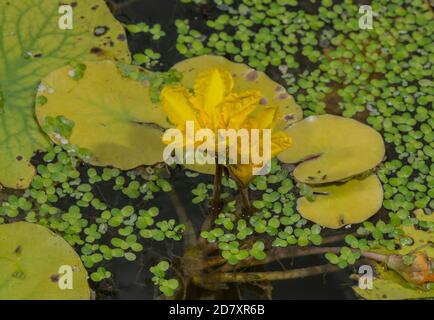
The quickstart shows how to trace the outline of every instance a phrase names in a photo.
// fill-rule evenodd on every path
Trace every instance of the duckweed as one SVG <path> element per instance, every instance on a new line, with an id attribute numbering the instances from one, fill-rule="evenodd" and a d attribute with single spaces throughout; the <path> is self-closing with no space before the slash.
<path id="1" fill-rule="evenodd" d="M 54 146 L 42 156 L 42 163 L 37 166 L 37 174 L 30 188 L 21 196 L 10 195 L 0 206 L 1 224 L 9 219 L 22 217 L 27 221 L 44 225 L 63 236 L 70 245 L 79 247 L 84 265 L 92 271 L 90 278 L 96 282 L 109 278 L 112 272 L 105 270 L 104 262 L 116 258 L 123 258 L 130 262 L 136 260 L 138 253 L 143 252 L 145 244 L 142 240 L 150 238 L 159 241 L 166 239 L 180 240 L 185 229 L 183 225 L 177 224 L 175 219 L 155 221 L 159 214 L 158 208 L 138 209 L 129 204 L 120 208 L 111 207 L 101 195 L 99 185 L 103 183 L 110 183 L 114 190 L 120 190 L 130 199 L 143 198 L 146 202 L 154 192 L 168 192 L 172 190 L 169 182 L 155 174 L 148 181 L 138 176 L 134 170 L 123 174 L 118 169 L 89 167 L 81 162 L 83 158 L 88 157 L 88 153 L 66 143 L 61 146 Z M 60 117 L 50 121 L 47 130 L 55 130 L 62 133 L 62 137 L 67 139 L 72 131 L 73 124 L 65 119 Z M 140 188 L 153 180 L 157 182 L 150 188 L 142 189 Z M 74 203 L 65 209 L 63 203 Z"/>
<path id="2" fill-rule="evenodd" d="M 412 213 L 417 208 L 431 214 L 434 208 L 433 128 L 434 124 L 432 106 L 434 94 L 432 83 L 433 31 L 432 14 L 425 1 L 378 0 L 372 2 L 373 11 L 377 13 L 372 31 L 358 28 L 358 5 L 350 1 L 319 0 L 314 14 L 299 9 L 297 0 L 262 1 L 258 0 L 181 0 L 187 6 L 199 6 L 212 2 L 217 6 L 215 19 L 192 22 L 180 16 L 175 22 L 177 32 L 176 49 L 181 56 L 188 57 L 209 54 L 224 55 L 234 61 L 245 63 L 256 69 L 274 74 L 303 109 L 305 115 L 334 113 L 366 122 L 382 134 L 388 149 L 385 161 L 376 170 L 384 189 L 384 207 L 387 218 L 376 222 L 365 221 L 357 229 L 356 233 L 345 236 L 346 245 L 337 253 L 328 253 L 324 256 L 329 262 L 343 269 L 360 259 L 360 250 L 379 249 L 393 250 L 415 244 L 413 239 L 404 235 L 403 227 L 416 227 L 432 232 L 434 223 L 418 220 Z M 172 185 L 157 173 L 144 177 L 135 170 L 125 173 L 113 168 L 98 168 L 83 166 L 83 160 L 89 159 L 89 152 L 68 143 L 74 124 L 62 117 L 48 118 L 43 130 L 49 134 L 55 134 L 61 146 L 54 146 L 43 155 L 31 187 L 19 196 L 11 195 L 0 205 L 0 224 L 19 218 L 49 227 L 79 249 L 84 266 L 92 270 L 90 277 L 95 283 L 110 278 L 111 274 L 103 265 L 114 258 L 123 258 L 133 262 L 144 249 L 149 238 L 159 242 L 167 239 L 180 240 L 185 227 L 174 220 L 158 220 L 159 209 L 148 204 L 155 193 L 172 191 Z M 315 202 L 315 195 L 308 185 L 295 183 L 291 177 L 291 170 L 273 161 L 270 175 L 256 177 L 249 186 L 255 197 L 252 202 L 255 212 L 251 217 L 236 216 L 236 201 L 227 201 L 210 230 L 200 234 L 210 243 L 217 243 L 221 255 L 231 266 L 249 258 L 261 261 L 267 258 L 267 246 L 261 237 L 271 237 L 271 247 L 322 245 L 322 228 L 303 219 L 295 210 L 296 195 Z M 120 65 L 125 76 L 150 82 L 153 102 L 158 102 L 161 86 L 178 82 L 181 76 L 173 72 L 163 73 L 138 72 L 126 65 Z M 173 296 L 180 285 L 177 279 L 165 279 L 171 264 L 163 261 L 150 269 L 153 281 L 164 295 Z M 141 208 L 130 205 L 114 208 L 104 198 L 99 189 L 100 184 L 105 184 L 131 201 L 144 201 Z M 124 26 L 131 34 L 144 33 L 156 41 L 164 40 L 165 32 L 160 24 L 151 26 L 144 22 Z M 135 64 L 152 69 L 160 65 L 161 55 L 153 46 L 133 56 Z M 192 190 L 192 203 L 198 205 L 209 204 L 213 188 L 212 184 L 200 183 Z M 233 179 L 223 178 L 222 199 L 229 199 L 237 187 Z M 80 80 L 86 71 L 86 65 L 72 62 L 70 75 L 73 80 Z M 48 98 L 40 95 L 36 104 L 43 105 Z M 412 265 L 412 255 L 404 256 L 404 263 Z M 186 177 L 197 178 L 197 173 L 185 171 Z M 3 96 L 0 90 L 0 114 L 3 109 Z M 66 208 L 62 203 L 74 203 Z"/>

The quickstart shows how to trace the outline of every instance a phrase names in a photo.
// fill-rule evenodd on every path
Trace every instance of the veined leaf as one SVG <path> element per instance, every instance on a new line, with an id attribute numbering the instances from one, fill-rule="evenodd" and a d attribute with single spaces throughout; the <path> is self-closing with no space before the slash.
<path id="1" fill-rule="evenodd" d="M 73 30 L 63 30 L 59 28 L 59 19 L 63 16 L 59 12 L 59 2 L 51 0 L 31 0 L 9 1 L 0 1 L 0 88 L 2 100 L 0 114 L 0 185 L 11 188 L 27 188 L 33 177 L 35 168 L 29 163 L 34 151 L 44 149 L 50 144 L 39 128 L 34 118 L 34 99 L 39 81 L 52 71 L 72 61 L 115 58 L 130 63 L 130 57 L 123 28 L 114 18 L 103 0 L 89 0 L 61 1 L 65 5 L 71 5 L 73 9 Z"/>

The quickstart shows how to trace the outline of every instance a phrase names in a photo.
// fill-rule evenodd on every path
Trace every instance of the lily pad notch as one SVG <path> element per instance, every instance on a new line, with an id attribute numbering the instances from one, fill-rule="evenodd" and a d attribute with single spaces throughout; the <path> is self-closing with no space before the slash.
<path id="1" fill-rule="evenodd" d="M 315 201 L 310 201 L 305 197 L 298 199 L 297 208 L 301 215 L 305 218 L 326 227 L 336 229 L 349 224 L 363 222 L 378 212 L 382 206 L 383 196 L 383 191 L 381 183 L 375 174 L 369 174 L 370 170 L 377 166 L 383 160 L 385 153 L 385 148 L 383 140 L 380 134 L 370 127 L 355 120 L 333 115 L 326 114 L 317 116 L 311 116 L 290 126 L 286 131 L 293 138 L 293 145 L 278 156 L 279 160 L 285 163 L 298 164 L 293 173 L 296 180 L 309 186 L 316 195 Z"/>

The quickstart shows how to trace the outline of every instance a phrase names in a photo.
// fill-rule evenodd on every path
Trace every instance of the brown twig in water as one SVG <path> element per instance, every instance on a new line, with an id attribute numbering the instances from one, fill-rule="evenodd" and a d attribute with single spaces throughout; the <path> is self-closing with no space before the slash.
<path id="1" fill-rule="evenodd" d="M 327 264 L 325 265 L 296 269 L 285 271 L 261 272 L 233 273 L 213 273 L 199 276 L 195 278 L 195 282 L 200 283 L 215 283 L 230 282 L 241 283 L 265 281 L 270 281 L 294 279 L 317 275 L 329 272 L 335 272 L 341 270 L 339 267 Z"/>
<path id="2" fill-rule="evenodd" d="M 267 252 L 267 258 L 263 260 L 257 260 L 251 257 L 247 259 L 242 261 L 234 266 L 226 264 L 218 270 L 222 272 L 227 272 L 231 270 L 235 270 L 247 267 L 262 265 L 279 260 L 298 257 L 305 256 L 313 255 L 324 254 L 328 252 L 333 252 L 337 253 L 341 249 L 338 247 L 313 247 L 305 248 L 295 246 L 287 248 L 278 248 L 272 249 Z"/>
<path id="3" fill-rule="evenodd" d="M 185 225 L 186 229 L 183 235 L 185 249 L 191 248 L 191 247 L 195 246 L 197 242 L 196 233 L 195 229 L 187 214 L 185 209 L 181 202 L 177 193 L 174 189 L 168 194 L 174 206 L 177 215 L 181 223 Z"/>
<path id="4" fill-rule="evenodd" d="M 241 262 L 234 266 L 226 264 L 226 260 L 222 257 L 214 257 L 209 260 L 210 264 L 209 267 L 223 265 L 218 271 L 227 272 L 231 270 L 236 270 L 245 267 L 253 266 L 257 265 L 261 265 L 278 260 L 303 256 L 322 254 L 329 252 L 337 253 L 341 249 L 338 247 L 304 247 L 292 246 L 285 248 L 276 248 L 272 249 L 267 252 L 267 258 L 263 260 L 257 260 L 251 257 Z M 341 241 L 349 234 L 339 234 L 323 238 L 323 244 L 329 244 Z"/>
<path id="5" fill-rule="evenodd" d="M 355 233 L 340 233 L 342 234 L 338 234 L 329 236 L 323 238 L 322 244 L 329 244 L 339 242 L 344 240 L 347 235 L 354 235 L 355 237 L 359 237 L 361 236 Z"/>
<path id="6" fill-rule="evenodd" d="M 240 193 L 243 205 L 243 215 L 248 216 L 251 211 L 251 206 L 249 196 L 248 187 L 241 187 L 240 185 Z"/>

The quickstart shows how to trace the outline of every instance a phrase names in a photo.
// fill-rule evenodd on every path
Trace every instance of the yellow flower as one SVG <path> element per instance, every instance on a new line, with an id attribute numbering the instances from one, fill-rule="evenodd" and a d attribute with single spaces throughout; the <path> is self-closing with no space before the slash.
<path id="1" fill-rule="evenodd" d="M 278 117 L 278 107 L 260 105 L 261 93 L 256 90 L 233 92 L 234 82 L 232 75 L 227 70 L 215 69 L 210 69 L 199 74 L 195 81 L 193 93 L 181 85 L 171 86 L 166 86 L 161 93 L 162 106 L 169 120 L 186 136 L 186 121 L 193 121 L 195 129 L 211 129 L 217 137 L 219 129 L 232 129 L 236 130 L 245 129 L 249 130 L 254 129 L 273 129 Z M 252 178 L 255 166 L 252 162 L 245 164 L 225 164 L 238 181 L 240 183 L 246 186 Z M 287 148 L 292 144 L 292 139 L 283 132 L 271 132 L 271 158 Z M 262 145 L 263 135 L 261 135 L 258 147 L 261 154 L 263 154 Z M 239 161 L 242 156 L 241 152 L 242 147 L 237 147 Z M 216 141 L 215 150 L 219 149 Z"/>

